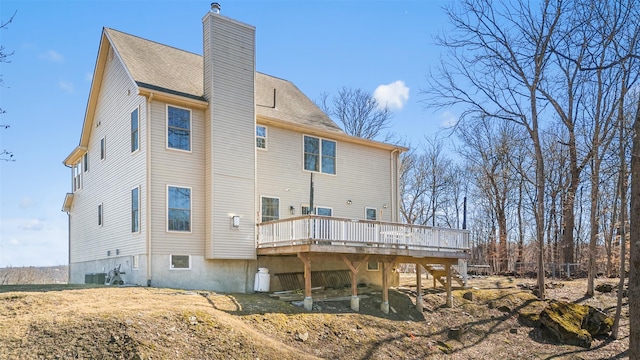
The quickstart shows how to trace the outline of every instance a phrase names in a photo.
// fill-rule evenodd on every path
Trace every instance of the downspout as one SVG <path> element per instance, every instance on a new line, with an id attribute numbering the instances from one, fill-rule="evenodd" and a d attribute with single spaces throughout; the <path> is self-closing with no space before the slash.
<path id="1" fill-rule="evenodd" d="M 146 132 L 145 137 L 146 159 L 146 179 L 145 194 L 146 198 L 145 221 L 146 246 L 147 258 L 147 270 L 146 268 L 147 276 L 147 286 L 151 286 L 152 255 L 151 250 L 151 228 L 150 221 L 151 217 L 150 213 L 151 203 L 151 136 L 151 105 L 153 98 L 153 92 L 151 92 L 146 103 Z"/>
<path id="2" fill-rule="evenodd" d="M 399 149 L 396 148 L 391 151 L 390 156 L 390 169 L 391 191 L 391 222 L 398 222 L 398 190 L 398 174 L 397 157 L 393 157 L 395 153 L 399 153 Z"/>

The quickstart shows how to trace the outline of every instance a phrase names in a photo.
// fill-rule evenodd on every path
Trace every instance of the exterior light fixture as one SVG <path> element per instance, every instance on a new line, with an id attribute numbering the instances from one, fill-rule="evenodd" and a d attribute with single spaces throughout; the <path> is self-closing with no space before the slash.
<path id="1" fill-rule="evenodd" d="M 295 215 L 295 207 L 291 205 L 289 208 L 290 212 L 290 215 Z"/>
<path id="2" fill-rule="evenodd" d="M 384 209 L 388 208 L 388 206 L 389 205 L 385 204 L 383 206 Z"/>
<path id="3" fill-rule="evenodd" d="M 238 216 L 232 216 L 232 224 L 233 228 L 239 228 L 240 224 L 240 217 Z"/>
<path id="4" fill-rule="evenodd" d="M 352 204 L 352 200 L 347 200 L 347 204 L 350 205 Z"/>

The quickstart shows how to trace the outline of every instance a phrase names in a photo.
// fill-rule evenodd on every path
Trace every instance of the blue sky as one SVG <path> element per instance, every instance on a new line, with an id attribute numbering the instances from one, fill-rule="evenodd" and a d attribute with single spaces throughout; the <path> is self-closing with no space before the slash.
<path id="1" fill-rule="evenodd" d="M 64 196 L 71 188 L 71 171 L 61 163 L 78 144 L 102 28 L 108 27 L 195 53 L 202 54 L 202 18 L 209 9 L 210 1 L 122 1 L 59 1 L 1 0 L 0 5 L 0 20 L 5 21 L 17 10 L 13 23 L 0 32 L 0 44 L 14 53 L 0 68 L 4 84 L 0 91 L 0 107 L 6 111 L 0 122 L 12 126 L 0 132 L 0 150 L 5 149 L 14 152 L 15 162 L 0 161 L 0 266 L 41 266 L 66 264 L 68 260 L 67 216 L 61 209 Z M 451 1 L 416 0 L 412 1 L 220 1 L 222 15 L 256 26 L 256 70 L 291 81 L 315 101 L 323 91 L 334 92 L 343 86 L 375 92 L 380 101 L 387 102 L 394 112 L 393 131 L 416 145 L 424 135 L 431 136 L 443 125 L 451 121 L 453 114 L 447 112 L 435 113 L 423 109 L 420 93 L 430 68 L 438 65 L 440 49 L 434 45 L 433 36 L 449 27 L 442 8 Z"/>

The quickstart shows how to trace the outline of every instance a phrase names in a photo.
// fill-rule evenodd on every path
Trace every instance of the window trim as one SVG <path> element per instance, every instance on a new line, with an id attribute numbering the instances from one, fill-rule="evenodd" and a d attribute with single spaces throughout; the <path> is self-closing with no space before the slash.
<path id="1" fill-rule="evenodd" d="M 75 193 L 81 191 L 83 187 L 83 173 L 84 175 L 83 163 L 82 159 L 79 159 L 72 167 L 72 187 L 73 193 Z"/>
<path id="2" fill-rule="evenodd" d="M 131 192 L 131 233 L 134 234 L 139 234 L 141 231 L 140 220 L 141 222 L 141 213 L 140 215 L 141 208 L 140 204 L 141 200 L 141 187 L 139 186 L 135 186 L 137 187 L 132 188 L 130 194 Z M 137 230 L 134 231 L 133 226 L 133 215 L 134 217 L 133 211 L 134 213 L 133 204 L 133 191 L 137 189 L 137 210 L 136 208 L 137 214 L 136 213 L 137 219 Z"/>
<path id="3" fill-rule="evenodd" d="M 134 270 L 139 270 L 139 255 L 137 254 L 132 256 L 132 264 L 131 269 Z"/>
<path id="4" fill-rule="evenodd" d="M 365 207 L 364 212 L 364 216 L 365 220 L 372 221 L 378 221 L 378 209 L 373 207 Z M 375 219 L 369 219 L 367 214 L 368 210 L 374 210 L 375 212 Z"/>
<path id="5" fill-rule="evenodd" d="M 131 149 L 131 153 L 135 153 L 139 151 L 140 149 L 140 109 L 138 105 L 130 114 L 131 119 L 130 140 Z M 135 132 L 136 142 L 136 147 L 137 148 L 133 149 L 134 131 L 132 126 L 133 124 L 133 117 L 134 111 L 136 114 L 136 128 Z"/>
<path id="6" fill-rule="evenodd" d="M 182 186 L 167 184 L 166 187 L 166 210 L 165 208 L 166 232 L 169 233 L 184 234 L 188 234 L 192 233 L 193 229 L 193 191 L 192 187 Z M 190 193 L 189 204 L 190 205 L 189 212 L 189 231 L 179 230 L 169 230 L 169 188 L 171 187 L 185 189 L 189 189 Z"/>
<path id="7" fill-rule="evenodd" d="M 316 207 L 315 205 L 316 210 L 316 214 L 314 215 L 320 216 L 333 217 L 333 213 L 334 209 L 331 207 L 317 205 Z M 317 210 L 320 209 L 326 209 L 330 210 L 331 214 L 332 215 L 317 215 Z M 309 215 L 311 214 L 304 214 L 304 208 L 309 208 L 309 205 L 307 204 L 301 204 L 301 208 L 300 213 L 302 216 Z"/>
<path id="8" fill-rule="evenodd" d="M 98 206 L 98 225 L 99 227 L 103 227 L 104 225 L 104 208 L 103 203 L 99 203 Z"/>
<path id="9" fill-rule="evenodd" d="M 177 254 L 170 254 L 169 257 L 169 270 L 176 270 L 180 271 L 187 270 L 191 270 L 192 266 L 192 257 L 189 253 L 189 255 Z M 177 268 L 173 266 L 173 257 L 175 256 L 187 256 L 188 258 L 188 267 L 186 268 Z"/>
<path id="10" fill-rule="evenodd" d="M 311 172 L 321 174 L 333 176 L 337 176 L 338 168 L 337 170 L 338 148 L 338 141 L 330 139 L 306 134 L 302 133 L 302 159 L 303 171 L 311 173 Z M 305 137 L 313 138 L 318 139 L 319 144 L 318 155 L 318 171 L 313 170 L 309 170 L 305 168 L 306 164 L 305 159 Z M 333 142 L 335 147 L 334 165 L 334 173 L 324 172 L 323 170 L 322 163 L 323 157 L 322 150 L 323 144 L 322 146 L 323 141 Z"/>
<path id="11" fill-rule="evenodd" d="M 282 219 L 281 214 L 280 208 L 281 204 L 280 197 L 265 195 L 261 195 L 260 198 L 260 222 L 263 223 L 266 221 L 263 221 L 264 217 L 263 206 L 263 199 L 266 198 L 273 199 L 277 199 L 278 203 L 277 212 L 278 210 L 278 217 L 277 219 L 269 220 L 267 221 L 274 221 Z"/>
<path id="12" fill-rule="evenodd" d="M 165 109 L 166 114 L 165 115 L 165 146 L 167 150 L 177 151 L 187 153 L 192 153 L 193 143 L 192 132 L 193 134 L 193 114 L 192 109 L 169 104 L 166 104 Z M 188 150 L 171 147 L 169 145 L 169 108 L 172 107 L 178 109 L 187 110 L 189 113 L 189 148 Z"/>
<path id="13" fill-rule="evenodd" d="M 368 261 L 367 264 L 367 271 L 380 271 L 380 263 L 377 261 Z M 371 267 L 370 264 L 371 264 L 374 263 L 376 264 L 375 268 Z"/>
<path id="14" fill-rule="evenodd" d="M 106 136 L 103 136 L 100 140 L 100 160 L 102 161 L 106 159 Z"/>
<path id="15" fill-rule="evenodd" d="M 82 159 L 83 167 L 83 172 L 85 172 L 85 173 L 89 171 L 89 153 L 87 150 L 83 155 Z"/>
<path id="16" fill-rule="evenodd" d="M 268 149 L 268 127 L 264 125 L 260 125 L 256 124 L 256 147 L 258 150 L 267 151 Z M 258 127 L 260 127 L 264 128 L 265 132 L 265 135 L 263 136 L 259 136 L 257 132 Z M 257 141 L 259 138 L 264 139 L 264 147 L 260 147 L 257 145 Z"/>

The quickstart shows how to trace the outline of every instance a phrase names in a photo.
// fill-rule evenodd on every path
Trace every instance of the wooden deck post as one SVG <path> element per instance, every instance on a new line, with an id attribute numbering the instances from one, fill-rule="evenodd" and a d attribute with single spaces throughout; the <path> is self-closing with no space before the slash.
<path id="1" fill-rule="evenodd" d="M 388 314 L 390 309 L 389 304 L 388 287 L 388 278 L 390 269 L 393 269 L 394 261 L 388 263 L 383 261 L 382 284 L 382 300 L 381 309 L 383 313 Z"/>
<path id="2" fill-rule="evenodd" d="M 354 311 L 359 312 L 359 300 L 357 288 L 357 274 L 361 266 L 368 261 L 369 255 L 367 255 L 359 261 L 352 261 L 348 259 L 344 254 L 340 256 L 350 269 L 351 271 L 351 286 L 352 290 L 351 305 L 351 309 Z"/>
<path id="3" fill-rule="evenodd" d="M 446 304 L 449 308 L 453 307 L 453 301 L 451 287 L 452 278 L 451 271 L 451 264 L 447 263 L 445 266 L 446 274 Z"/>
<path id="4" fill-rule="evenodd" d="M 420 312 L 424 311 L 423 310 L 423 306 L 422 285 L 422 267 L 419 263 L 415 263 L 416 277 L 416 282 L 417 286 L 416 293 L 416 309 Z"/>
<path id="5" fill-rule="evenodd" d="M 313 310 L 312 309 L 313 303 L 311 291 L 311 261 L 308 254 L 304 254 L 298 253 L 298 256 L 304 264 L 304 271 L 305 289 L 304 308 L 309 311 Z"/>

